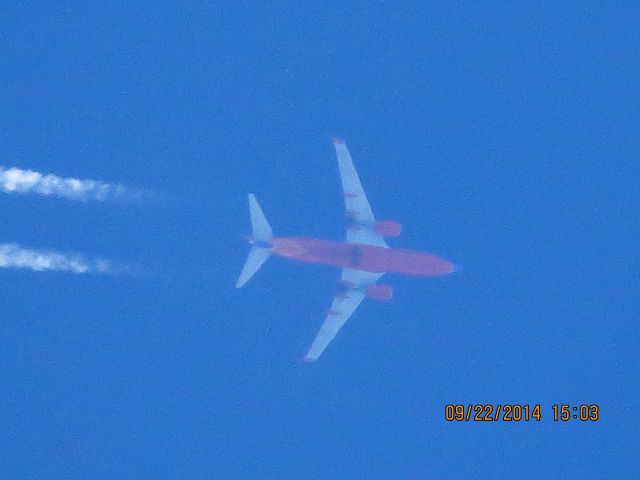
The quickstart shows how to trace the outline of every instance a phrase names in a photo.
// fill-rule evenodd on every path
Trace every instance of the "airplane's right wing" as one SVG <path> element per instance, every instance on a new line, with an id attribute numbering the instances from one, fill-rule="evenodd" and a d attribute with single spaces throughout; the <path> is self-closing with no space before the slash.
<path id="1" fill-rule="evenodd" d="M 318 359 L 324 350 L 331 341 L 357 308 L 365 297 L 365 290 L 367 286 L 375 283 L 384 273 L 372 273 L 348 268 L 343 270 L 341 280 L 345 286 L 345 290 L 344 294 L 336 296 L 333 301 L 327 316 L 307 354 L 304 358 L 305 361 L 314 361 Z"/>
<path id="2" fill-rule="evenodd" d="M 349 152 L 344 142 L 339 139 L 334 139 L 333 141 L 336 152 L 345 202 L 346 211 L 346 215 L 352 219 L 354 224 L 347 230 L 347 243 L 375 245 L 376 246 L 388 247 L 383 237 L 374 230 L 375 218 L 370 206 Z"/>

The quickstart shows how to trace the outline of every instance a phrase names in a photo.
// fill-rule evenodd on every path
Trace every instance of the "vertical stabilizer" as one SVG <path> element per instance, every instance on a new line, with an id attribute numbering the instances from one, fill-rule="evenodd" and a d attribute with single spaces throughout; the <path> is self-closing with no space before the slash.
<path id="1" fill-rule="evenodd" d="M 249 194 L 248 197 L 251 223 L 252 227 L 251 248 L 238 280 L 236 284 L 236 288 L 241 288 L 260 268 L 271 255 L 271 245 L 269 242 L 273 236 L 272 230 L 257 200 L 253 194 Z"/>

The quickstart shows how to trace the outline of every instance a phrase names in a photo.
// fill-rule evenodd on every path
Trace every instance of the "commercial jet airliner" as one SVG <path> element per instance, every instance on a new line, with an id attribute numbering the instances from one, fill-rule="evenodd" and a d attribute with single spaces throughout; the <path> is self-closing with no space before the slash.
<path id="1" fill-rule="evenodd" d="M 386 272 L 417 276 L 439 276 L 454 272 L 455 268 L 452 263 L 432 255 L 410 250 L 390 248 L 385 241 L 384 237 L 399 237 L 401 229 L 400 223 L 389 220 L 376 221 L 345 143 L 339 139 L 334 139 L 333 143 L 336 151 L 346 209 L 346 215 L 350 220 L 344 243 L 303 237 L 274 237 L 272 230 L 253 193 L 248 195 L 250 215 L 253 233 L 248 239 L 251 246 L 249 254 L 236 285 L 239 289 L 251 278 L 271 255 L 275 255 L 302 262 L 328 265 L 341 268 L 340 290 L 335 296 L 323 324 L 304 359 L 309 362 L 317 360 L 328 345 L 365 297 L 380 301 L 389 301 L 392 296 L 392 287 L 376 283 Z"/>

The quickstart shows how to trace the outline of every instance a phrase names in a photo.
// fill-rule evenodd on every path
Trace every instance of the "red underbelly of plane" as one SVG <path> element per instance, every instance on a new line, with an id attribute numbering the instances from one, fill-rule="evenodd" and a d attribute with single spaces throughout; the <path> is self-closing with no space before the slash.
<path id="1" fill-rule="evenodd" d="M 270 240 L 273 245 L 272 253 L 298 261 L 330 265 L 342 268 L 352 268 L 372 272 L 389 272 L 420 276 L 434 276 L 447 274 L 453 272 L 454 268 L 452 264 L 441 258 L 415 251 L 386 248 L 368 245 L 355 245 L 301 237 L 293 238 L 278 238 Z"/>

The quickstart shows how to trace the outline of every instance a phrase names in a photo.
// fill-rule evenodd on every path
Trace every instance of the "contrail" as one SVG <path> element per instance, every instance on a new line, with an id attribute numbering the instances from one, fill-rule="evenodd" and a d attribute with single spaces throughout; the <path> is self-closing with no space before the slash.
<path id="1" fill-rule="evenodd" d="M 69 255 L 51 251 L 26 249 L 15 243 L 0 244 L 0 268 L 7 268 L 28 269 L 36 271 L 54 271 L 69 272 L 79 274 L 85 274 L 89 273 L 98 274 L 115 274 L 127 272 L 127 267 L 117 266 L 106 260 L 98 258 L 89 259 L 77 254 Z"/>
<path id="2" fill-rule="evenodd" d="M 52 174 L 45 175 L 32 170 L 24 170 L 13 167 L 6 169 L 0 166 L 0 190 L 9 193 L 27 193 L 32 192 L 47 196 L 52 195 L 74 200 L 95 200 L 99 201 L 116 200 L 142 200 L 151 196 L 150 192 L 130 189 L 120 184 L 111 184 L 96 180 L 84 180 L 60 177 Z"/>

